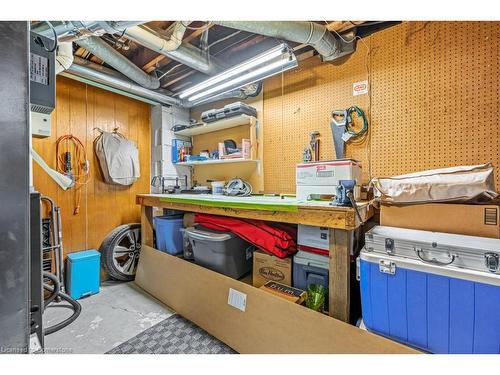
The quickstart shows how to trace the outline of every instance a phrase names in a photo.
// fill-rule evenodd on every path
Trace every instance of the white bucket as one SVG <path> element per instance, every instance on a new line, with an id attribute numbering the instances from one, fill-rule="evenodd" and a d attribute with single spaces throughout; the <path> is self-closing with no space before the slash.
<path id="1" fill-rule="evenodd" d="M 223 188 L 225 184 L 225 182 L 223 181 L 213 181 L 212 183 L 211 181 L 212 193 L 214 195 L 222 195 L 223 193 Z"/>

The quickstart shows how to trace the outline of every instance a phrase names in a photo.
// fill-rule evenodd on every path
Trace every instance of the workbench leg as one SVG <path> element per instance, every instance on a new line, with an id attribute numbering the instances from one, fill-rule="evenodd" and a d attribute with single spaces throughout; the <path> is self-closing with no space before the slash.
<path id="1" fill-rule="evenodd" d="M 351 237 L 351 231 L 339 229 L 333 229 L 334 243 L 334 248 L 329 255 L 329 315 L 337 319 L 347 322 L 349 321 L 350 309 L 350 253 L 352 245 Z"/>
<path id="2" fill-rule="evenodd" d="M 153 207 L 149 206 L 144 206 L 144 204 L 141 208 L 141 241 L 143 246 L 145 245 L 153 247 Z"/>

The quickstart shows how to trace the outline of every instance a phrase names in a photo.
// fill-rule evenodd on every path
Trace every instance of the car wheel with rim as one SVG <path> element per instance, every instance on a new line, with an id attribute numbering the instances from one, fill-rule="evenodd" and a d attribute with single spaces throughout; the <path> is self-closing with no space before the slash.
<path id="1" fill-rule="evenodd" d="M 107 271 L 111 278 L 122 281 L 129 281 L 134 280 L 141 249 L 141 225 L 137 223 L 122 225 L 114 229 L 105 239 L 102 243 L 99 250 L 101 253 L 101 261 L 103 268 Z"/>

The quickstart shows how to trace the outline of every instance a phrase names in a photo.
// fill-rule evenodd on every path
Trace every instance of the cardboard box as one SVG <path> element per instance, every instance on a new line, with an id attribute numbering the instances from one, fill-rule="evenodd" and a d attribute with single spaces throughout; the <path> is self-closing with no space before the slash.
<path id="1" fill-rule="evenodd" d="M 405 228 L 457 234 L 496 238 L 500 238 L 500 219 L 499 214 L 500 210 L 498 205 L 477 205 L 459 204 L 431 203 L 429 204 L 397 206 L 381 205 L 380 220 L 381 225 Z"/>
<path id="2" fill-rule="evenodd" d="M 308 251 L 319 253 L 326 255 L 328 255 L 329 251 L 334 248 L 333 230 L 329 228 L 313 226 L 303 225 L 298 225 L 297 244 L 299 250 Z"/>
<path id="3" fill-rule="evenodd" d="M 279 297 L 283 298 L 294 303 L 301 304 L 305 301 L 306 296 L 306 292 L 303 290 L 285 285 L 284 284 L 272 281 L 268 281 L 267 283 L 260 287 L 260 289 L 264 290 Z"/>
<path id="4" fill-rule="evenodd" d="M 292 275 L 292 258 L 290 257 L 282 259 L 260 251 L 255 251 L 253 255 L 253 286 L 259 288 L 269 281 L 274 281 L 291 287 Z"/>

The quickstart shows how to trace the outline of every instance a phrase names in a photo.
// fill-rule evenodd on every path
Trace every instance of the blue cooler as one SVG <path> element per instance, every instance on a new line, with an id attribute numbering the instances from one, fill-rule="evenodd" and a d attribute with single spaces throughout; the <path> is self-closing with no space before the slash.
<path id="1" fill-rule="evenodd" d="M 172 255 L 179 255 L 183 253 L 183 234 L 181 230 L 183 227 L 183 215 L 169 215 L 167 216 L 160 216 L 154 217 L 154 223 L 156 234 L 156 248 L 161 251 L 166 252 Z"/>
<path id="2" fill-rule="evenodd" d="M 94 249 L 68 254 L 67 258 L 66 281 L 66 288 L 68 293 L 72 298 L 77 299 L 99 293 L 100 277 L 100 258 L 101 254 L 97 250 Z"/>
<path id="3" fill-rule="evenodd" d="M 377 226 L 366 234 L 365 248 L 361 251 L 359 263 L 363 320 L 368 330 L 432 353 L 465 353 L 500 353 L 500 240 L 496 239 Z"/>
<path id="4" fill-rule="evenodd" d="M 299 250 L 293 258 L 293 287 L 307 291 L 310 284 L 319 284 L 329 289 L 329 257 L 322 255 Z"/>

